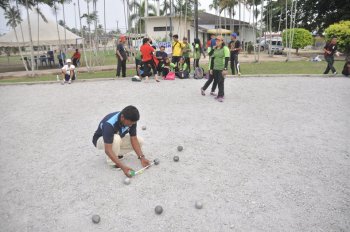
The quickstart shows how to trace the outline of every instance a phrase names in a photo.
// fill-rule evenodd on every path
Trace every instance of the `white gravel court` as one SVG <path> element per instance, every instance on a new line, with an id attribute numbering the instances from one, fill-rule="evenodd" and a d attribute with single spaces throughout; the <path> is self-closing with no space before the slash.
<path id="1" fill-rule="evenodd" d="M 31 231 L 35 232 L 70 231 L 166 232 L 285 231 L 350 231 L 350 78 L 298 77 L 263 77 L 258 78 L 230 78 L 225 81 L 225 102 L 219 103 L 210 96 L 201 97 L 200 88 L 205 80 L 186 80 L 164 81 L 160 83 L 141 83 L 125 80 L 86 82 L 78 82 L 71 85 L 49 84 L 0 86 L 0 115 L 0 212 L 1 222 L 0 231 L 13 232 Z M 123 185 L 124 174 L 106 167 L 104 153 L 94 148 L 90 140 L 99 122 L 106 114 L 121 109 L 130 104 L 136 105 L 142 114 L 137 133 L 145 139 L 144 152 L 149 159 L 160 158 L 160 163 L 132 180 L 130 185 Z M 125 161 L 136 170 L 141 166 L 135 156 L 128 156 Z M 156 205 L 162 205 L 164 212 L 157 216 L 153 211 Z M 100 224 L 93 224 L 91 218 L 95 213 L 101 216 Z M 196 200 L 203 202 L 203 209 L 195 209 Z M 179 155 L 181 161 L 174 163 L 173 155 Z M 185 146 L 182 152 L 177 151 L 178 144 Z M 140 130 L 143 125 L 147 126 L 147 130 Z"/>

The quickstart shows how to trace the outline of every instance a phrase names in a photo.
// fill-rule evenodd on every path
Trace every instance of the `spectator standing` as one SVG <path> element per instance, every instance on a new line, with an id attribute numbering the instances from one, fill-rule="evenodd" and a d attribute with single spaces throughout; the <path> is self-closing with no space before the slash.
<path id="1" fill-rule="evenodd" d="M 239 76 L 241 75 L 240 71 L 240 67 L 238 59 L 239 52 L 241 51 L 241 42 L 237 39 L 237 35 L 236 33 L 232 33 L 231 36 L 231 40 L 229 44 L 230 53 L 230 57 L 231 69 L 232 75 L 235 75 L 235 71 L 237 71 L 237 75 Z"/>
<path id="2" fill-rule="evenodd" d="M 336 70 L 333 65 L 334 63 L 334 54 L 337 54 L 338 57 L 337 48 L 337 38 L 335 37 L 333 37 L 329 43 L 326 43 L 325 47 L 324 45 L 324 55 L 325 59 L 327 62 L 327 67 L 325 71 L 324 70 L 324 74 L 328 74 L 330 69 L 335 76 L 337 74 Z"/>
<path id="3" fill-rule="evenodd" d="M 117 68 L 116 77 L 120 77 L 120 72 L 122 72 L 122 77 L 126 77 L 126 62 L 128 59 L 128 58 L 125 47 L 126 39 L 126 37 L 125 36 L 121 36 L 118 43 L 116 51 L 116 57 L 118 61 Z"/>
<path id="4" fill-rule="evenodd" d="M 181 57 L 183 52 L 182 50 L 184 47 L 182 43 L 178 40 L 178 36 L 176 33 L 174 36 L 173 34 L 172 51 L 172 58 L 171 62 L 175 64 L 177 64 L 179 62 L 180 58 Z"/>
<path id="5" fill-rule="evenodd" d="M 192 52 L 192 47 L 190 43 L 188 43 L 188 41 L 186 37 L 184 37 L 183 40 L 183 47 L 182 52 L 183 50 L 183 55 L 185 62 L 187 65 L 187 71 L 190 72 L 191 72 L 190 59 L 190 55 Z"/>

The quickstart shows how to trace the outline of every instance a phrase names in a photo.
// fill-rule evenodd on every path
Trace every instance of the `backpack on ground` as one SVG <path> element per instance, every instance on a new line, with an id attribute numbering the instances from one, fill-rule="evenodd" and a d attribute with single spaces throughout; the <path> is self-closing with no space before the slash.
<path id="1" fill-rule="evenodd" d="M 194 71 L 194 79 L 202 79 L 204 75 L 204 69 L 200 67 L 196 67 Z"/>

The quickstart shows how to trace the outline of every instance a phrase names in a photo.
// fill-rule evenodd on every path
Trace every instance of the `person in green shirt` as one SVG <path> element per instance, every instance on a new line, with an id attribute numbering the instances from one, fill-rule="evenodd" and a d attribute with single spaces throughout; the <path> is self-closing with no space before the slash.
<path id="1" fill-rule="evenodd" d="M 202 53 L 205 59 L 205 55 L 204 53 L 199 39 L 197 37 L 195 40 L 194 38 L 193 49 L 193 54 L 194 64 L 194 68 L 200 67 L 199 66 L 199 61 L 201 57 L 201 55 Z"/>
<path id="2" fill-rule="evenodd" d="M 164 79 L 171 70 L 172 72 L 172 68 L 173 70 L 176 66 L 173 62 L 172 64 L 169 57 L 166 57 L 163 64 L 162 63 L 161 73 L 162 71 L 162 76 Z"/>
<path id="3" fill-rule="evenodd" d="M 189 72 L 191 71 L 190 62 L 190 55 L 192 51 L 192 47 L 190 43 L 188 43 L 188 40 L 185 36 L 183 39 L 183 47 L 182 52 L 183 50 L 183 56 L 185 60 L 186 65 L 187 63 L 187 68 Z"/>
<path id="4" fill-rule="evenodd" d="M 224 79 L 227 74 L 227 68 L 230 57 L 230 52 L 227 46 L 225 46 L 222 36 L 217 36 L 216 41 L 216 45 L 209 53 L 210 58 L 211 56 L 209 72 L 210 76 L 208 80 L 205 84 L 201 89 L 201 93 L 204 97 L 205 91 L 208 87 L 212 81 L 211 78 L 216 79 L 218 84 L 218 88 L 219 90 L 218 95 L 216 98 L 219 102 L 223 102 L 224 94 Z"/>
<path id="5" fill-rule="evenodd" d="M 183 57 L 181 57 L 175 69 L 175 73 L 177 77 L 181 79 L 185 79 L 189 78 L 189 73 L 187 63 L 185 62 L 185 58 Z"/>
<path id="6" fill-rule="evenodd" d="M 141 76 L 140 71 L 140 69 L 142 65 L 141 53 L 140 50 L 136 48 L 136 50 L 134 52 L 135 61 L 136 69 L 137 76 L 141 77 L 139 76 Z"/>

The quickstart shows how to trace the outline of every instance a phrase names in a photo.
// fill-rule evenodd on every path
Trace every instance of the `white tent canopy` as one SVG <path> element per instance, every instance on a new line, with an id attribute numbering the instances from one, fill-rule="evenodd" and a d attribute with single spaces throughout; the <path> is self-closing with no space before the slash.
<path id="1" fill-rule="evenodd" d="M 38 21 L 38 14 L 33 12 L 30 16 L 30 20 L 32 36 L 33 44 L 34 46 L 50 45 L 59 45 L 59 37 L 61 45 L 68 44 L 72 44 L 81 43 L 82 38 L 76 35 L 68 30 L 66 30 L 66 43 L 65 40 L 65 28 L 59 25 L 58 24 L 59 36 L 58 35 L 56 22 L 51 21 L 47 18 L 47 24 L 40 16 Z M 28 20 L 24 20 L 21 24 L 22 24 L 24 43 L 23 41 L 21 32 L 20 25 L 15 28 L 17 35 L 20 46 L 30 46 L 30 37 L 29 33 Z M 17 47 L 18 45 L 16 40 L 15 31 L 12 30 L 5 35 L 0 37 L 0 47 Z M 39 39 L 38 36 L 38 29 L 39 31 Z"/>

